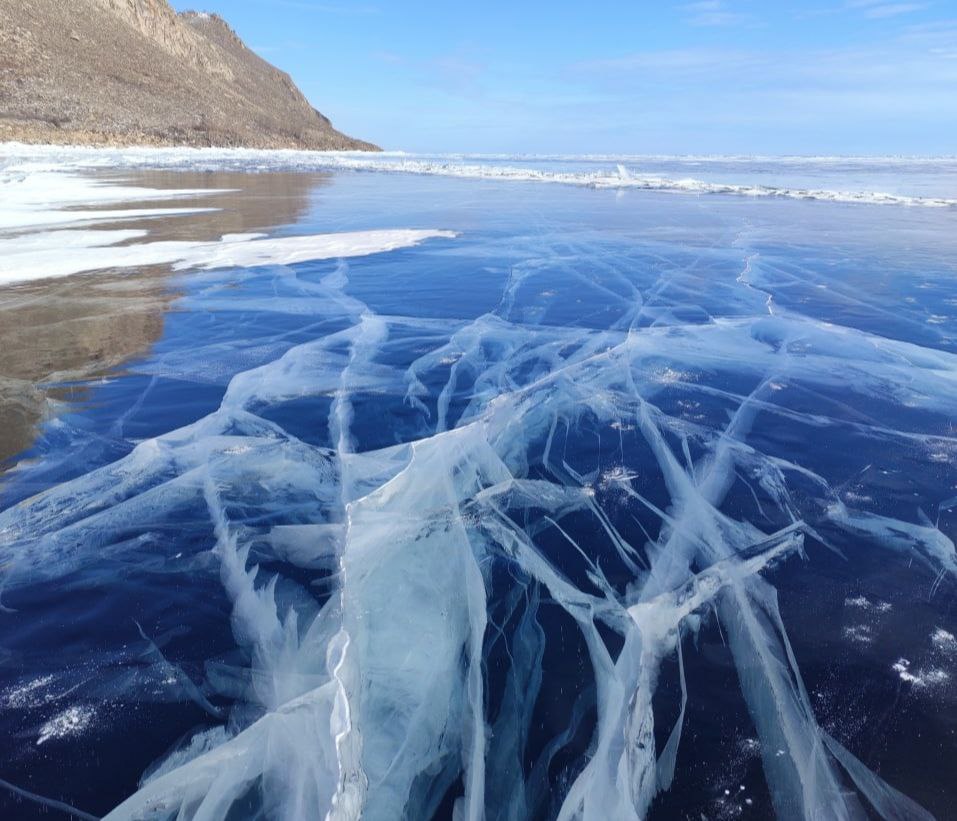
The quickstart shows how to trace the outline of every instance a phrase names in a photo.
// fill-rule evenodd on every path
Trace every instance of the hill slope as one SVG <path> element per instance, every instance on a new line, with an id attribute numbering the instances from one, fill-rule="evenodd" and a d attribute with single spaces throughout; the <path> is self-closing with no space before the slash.
<path id="1" fill-rule="evenodd" d="M 348 149 L 376 150 L 376 146 L 347 137 L 334 129 L 328 119 L 312 107 L 289 77 L 249 50 L 219 16 L 190 12 L 176 14 L 165 0 L 0 0 L 0 140 L 22 140 L 32 142 L 242 146 L 264 148 Z"/>

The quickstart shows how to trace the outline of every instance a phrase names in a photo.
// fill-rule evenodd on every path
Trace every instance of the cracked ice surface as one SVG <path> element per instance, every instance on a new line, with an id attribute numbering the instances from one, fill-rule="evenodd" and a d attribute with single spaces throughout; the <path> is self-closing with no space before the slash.
<path id="1" fill-rule="evenodd" d="M 694 792 L 694 766 L 718 750 L 697 737 L 709 720 L 737 724 L 762 782 L 723 787 L 717 803 L 796 819 L 933 818 L 894 778 L 894 760 L 878 772 L 851 735 L 824 715 L 803 670 L 812 647 L 841 645 L 835 656 L 891 650 L 874 636 L 910 609 L 867 585 L 879 571 L 893 575 L 933 612 L 913 648 L 874 661 L 875 677 L 955 709 L 947 669 L 954 622 L 941 602 L 953 596 L 957 361 L 954 321 L 929 323 L 919 285 L 930 284 L 943 305 L 954 263 L 925 249 L 921 279 L 900 285 L 916 302 L 904 308 L 881 286 L 859 288 L 855 265 L 893 276 L 905 238 L 876 234 L 865 215 L 824 204 L 715 204 L 706 212 L 690 199 L 624 200 L 603 192 L 538 193 L 527 188 L 528 209 L 508 203 L 514 193 L 488 193 L 482 210 L 505 213 L 492 224 L 453 215 L 446 234 L 390 256 L 190 274 L 180 305 L 184 326 L 132 369 L 136 391 L 103 435 L 63 418 L 50 423 L 48 450 L 9 475 L 10 505 L 0 516 L 3 605 L 24 614 L 36 589 L 62 589 L 65 597 L 139 584 L 161 599 L 190 584 L 203 595 L 150 606 L 151 619 L 123 626 L 116 641 L 135 646 L 136 668 L 119 646 L 59 686 L 53 718 L 39 724 L 45 750 L 85 727 L 76 710 L 95 702 L 186 705 L 192 718 L 150 754 L 153 762 L 108 818 L 621 819 L 670 816 L 682 791 Z M 140 408 L 173 406 L 168 386 L 185 383 L 209 393 L 208 408 L 179 424 L 133 425 Z M 439 180 L 429 192 L 442 203 L 473 195 L 468 182 Z M 848 231 L 836 241 L 793 225 L 845 219 Z M 8 691 L 8 701 L 53 685 L 38 674 Z M 112 437 L 120 458 L 89 456 L 93 436 Z M 953 217 L 909 214 L 910 237 Z M 810 615 L 795 604 L 801 583 L 820 587 Z M 208 631 L 210 651 L 176 630 Z M 734 696 L 718 698 L 719 681 L 734 681 Z M 399 177 L 380 185 L 408 195 Z"/>

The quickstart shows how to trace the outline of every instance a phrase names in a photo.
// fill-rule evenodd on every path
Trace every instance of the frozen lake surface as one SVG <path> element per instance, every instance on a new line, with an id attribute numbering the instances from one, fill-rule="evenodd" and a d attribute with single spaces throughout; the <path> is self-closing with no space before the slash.
<path id="1" fill-rule="evenodd" d="M 948 818 L 957 799 L 957 615 L 957 161 L 681 158 L 379 158 L 287 152 L 69 151 L 5 147 L 0 159 L 0 402 L 28 409 L 0 435 L 8 469 L 0 479 L 0 779 L 98 817 L 212 819 L 398 818 L 517 819 Z M 0 792 L 0 818 L 48 818 L 55 811 L 13 792 Z"/>

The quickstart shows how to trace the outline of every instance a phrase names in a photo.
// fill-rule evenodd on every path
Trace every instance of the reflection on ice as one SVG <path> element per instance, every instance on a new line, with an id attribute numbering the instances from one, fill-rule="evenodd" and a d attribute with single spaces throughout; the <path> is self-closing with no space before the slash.
<path id="1" fill-rule="evenodd" d="M 823 442 L 842 435 L 864 447 L 922 453 L 953 443 L 934 420 L 957 418 L 955 354 L 818 320 L 772 297 L 787 277 L 752 260 L 699 295 L 665 273 L 647 286 L 597 246 L 586 249 L 591 268 L 556 254 L 568 292 L 588 301 L 570 321 L 544 321 L 562 310 L 535 282 L 540 270 L 532 259 L 511 266 L 498 307 L 473 319 L 432 319 L 382 312 L 358 296 L 345 260 L 318 278 L 284 267 L 264 269 L 272 294 L 234 297 L 241 309 L 321 317 L 305 341 L 272 337 L 275 348 L 197 340 L 196 350 L 159 352 L 140 368 L 154 377 L 228 362 L 220 406 L 197 422 L 139 442 L 125 455 L 0 512 L 5 601 L 15 605 L 23 590 L 70 576 L 108 585 L 111 562 L 132 561 L 146 547 L 172 581 L 182 572 L 172 552 L 193 549 L 197 571 L 214 575 L 227 600 L 236 657 L 210 659 L 200 674 L 182 669 L 144 624 L 138 630 L 142 658 L 179 699 L 195 704 L 208 720 L 154 764 L 109 818 L 483 818 L 636 819 L 646 817 L 684 771 L 688 712 L 706 684 L 687 675 L 703 630 L 719 628 L 753 726 L 774 811 L 783 819 L 931 818 L 929 813 L 867 766 L 818 721 L 774 586 L 778 573 L 806 573 L 822 555 L 850 565 L 862 549 L 884 552 L 886 563 L 925 567 L 927 595 L 953 583 L 957 553 L 933 508 L 930 516 L 850 502 Z M 788 448 L 768 431 L 796 430 L 804 449 Z M 660 702 L 662 677 L 678 675 L 674 703 Z M 429 258 L 432 266 L 455 243 L 444 233 Z M 208 308 L 223 297 L 211 288 L 189 299 Z M 941 627 L 934 645 L 954 638 Z M 24 482 L 41 465 L 16 472 Z"/>

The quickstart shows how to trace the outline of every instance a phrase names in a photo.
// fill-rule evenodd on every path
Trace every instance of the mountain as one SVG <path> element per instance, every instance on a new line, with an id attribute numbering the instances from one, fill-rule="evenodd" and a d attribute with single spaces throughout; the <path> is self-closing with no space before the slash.
<path id="1" fill-rule="evenodd" d="M 340 149 L 378 150 L 374 145 L 348 137 L 334 129 L 328 118 L 313 108 L 289 77 L 251 51 L 220 16 L 194 12 L 176 13 L 165 0 L 0 0 L 0 140 L 59 143 L 245 146 L 263 148 Z"/>

